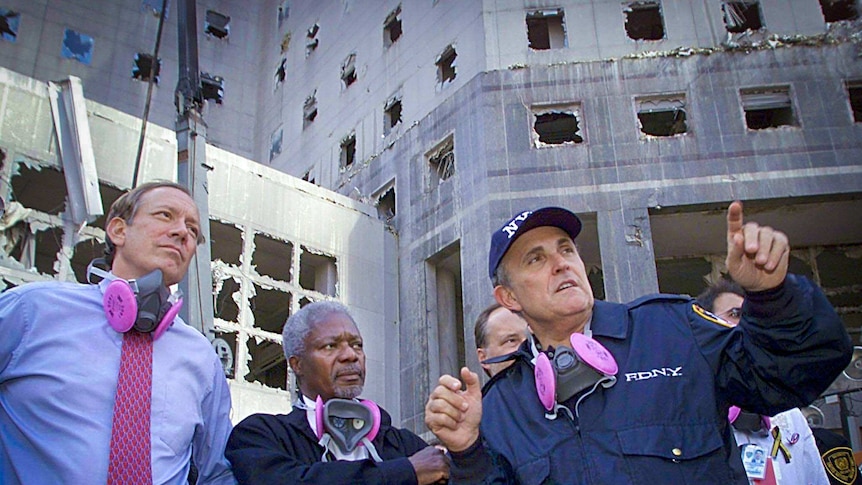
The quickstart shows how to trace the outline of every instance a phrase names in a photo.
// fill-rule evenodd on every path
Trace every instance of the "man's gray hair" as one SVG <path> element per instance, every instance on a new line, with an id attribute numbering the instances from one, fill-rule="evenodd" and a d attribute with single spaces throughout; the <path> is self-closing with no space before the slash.
<path id="1" fill-rule="evenodd" d="M 305 339 L 314 327 L 333 314 L 342 314 L 348 317 L 354 325 L 357 325 L 346 306 L 336 301 L 317 301 L 306 305 L 294 314 L 290 316 L 284 326 L 282 333 L 284 354 L 288 361 L 292 356 L 302 357 L 305 352 Z"/>

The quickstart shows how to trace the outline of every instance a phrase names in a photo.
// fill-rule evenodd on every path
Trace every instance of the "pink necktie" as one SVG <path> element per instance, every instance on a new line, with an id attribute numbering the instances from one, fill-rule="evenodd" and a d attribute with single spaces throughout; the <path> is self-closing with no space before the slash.
<path id="1" fill-rule="evenodd" d="M 108 484 L 152 484 L 152 476 L 150 432 L 150 415 L 152 372 L 152 338 L 150 334 L 142 334 L 134 329 L 124 334 L 113 417 L 108 472 Z"/>

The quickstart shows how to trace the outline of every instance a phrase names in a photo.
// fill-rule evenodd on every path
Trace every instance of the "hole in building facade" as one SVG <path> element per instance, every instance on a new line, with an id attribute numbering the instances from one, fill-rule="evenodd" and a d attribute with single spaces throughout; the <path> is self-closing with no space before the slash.
<path id="1" fill-rule="evenodd" d="M 241 266 L 240 257 L 243 246 L 242 233 L 241 229 L 232 224 L 222 222 L 214 219 L 210 219 L 210 234 L 211 258 L 214 260 L 219 260 L 225 263 L 239 267 Z"/>
<path id="2" fill-rule="evenodd" d="M 252 259 L 252 263 L 255 267 L 258 274 L 272 277 L 274 279 L 289 282 L 293 253 L 293 245 L 289 242 L 280 240 L 257 232 L 254 236 L 254 243 L 255 247 Z"/>
<path id="3" fill-rule="evenodd" d="M 234 298 L 234 294 L 240 291 L 239 283 L 231 277 L 216 282 L 218 290 L 214 302 L 214 316 L 219 319 L 229 322 L 238 323 L 239 308 Z"/>
<path id="4" fill-rule="evenodd" d="M 854 122 L 858 123 L 862 123 L 862 81 L 853 81 L 847 83 L 848 98 Z"/>
<path id="5" fill-rule="evenodd" d="M 384 22 L 383 37 L 384 35 L 384 45 L 387 49 L 398 40 L 402 34 L 401 7 L 400 5 L 387 16 Z"/>
<path id="6" fill-rule="evenodd" d="M 821 9 L 825 20 L 828 23 L 849 20 L 856 20 L 859 16 L 859 12 L 857 4 L 857 0 L 820 0 Z"/>
<path id="7" fill-rule="evenodd" d="M 350 86 L 356 81 L 357 77 L 355 63 L 356 57 L 356 53 L 351 53 L 345 60 L 342 64 L 341 69 L 341 79 L 345 88 Z"/>
<path id="8" fill-rule="evenodd" d="M 562 9 L 553 9 L 549 10 L 539 10 L 526 13 L 526 19 L 528 42 L 530 49 L 537 50 L 542 50 L 557 49 L 566 47 L 566 33 L 565 28 L 564 13 Z"/>
<path id="9" fill-rule="evenodd" d="M 204 30 L 205 34 L 221 39 L 228 38 L 230 31 L 230 17 L 228 16 L 213 10 L 207 10 L 205 16 L 205 23 Z"/>
<path id="10" fill-rule="evenodd" d="M 762 18 L 761 14 L 759 1 L 725 1 L 722 5 L 724 21 L 727 31 L 731 33 L 741 33 L 749 30 L 756 31 L 763 28 Z"/>
<path id="11" fill-rule="evenodd" d="M 271 163 L 274 158 L 281 154 L 282 150 L 283 136 L 283 129 L 279 128 L 271 134 L 270 141 L 270 148 L 269 159 Z"/>
<path id="12" fill-rule="evenodd" d="M 287 363 L 285 359 L 282 347 L 278 342 L 270 340 L 262 340 L 259 342 L 254 338 L 248 338 L 247 345 L 248 352 L 251 357 L 249 364 L 249 371 L 244 378 L 248 382 L 257 382 L 271 388 L 287 390 Z"/>
<path id="13" fill-rule="evenodd" d="M 132 78 L 142 81 L 148 81 L 152 78 L 154 83 L 158 84 L 159 80 L 161 61 L 160 59 L 155 59 L 152 55 L 144 53 L 137 53 L 134 59 L 134 63 L 132 73 Z"/>
<path id="14" fill-rule="evenodd" d="M 279 66 L 276 70 L 275 75 L 275 84 L 276 90 L 285 81 L 286 75 L 286 58 L 282 58 L 280 61 Z"/>
<path id="15" fill-rule="evenodd" d="M 201 95 L 204 100 L 213 100 L 219 105 L 223 103 L 224 91 L 224 77 L 216 75 L 211 75 L 205 72 L 201 72 L 200 76 L 201 84 Z"/>
<path id="16" fill-rule="evenodd" d="M 285 323 L 290 314 L 290 309 L 291 295 L 283 291 L 254 284 L 255 294 L 250 300 L 251 309 L 254 316 L 255 327 L 265 331 L 280 334 Z"/>
<path id="17" fill-rule="evenodd" d="M 429 152 L 426 157 L 430 171 L 430 188 L 436 187 L 439 182 L 449 179 L 455 172 L 454 137 L 450 135 L 434 149 Z"/>
<path id="18" fill-rule="evenodd" d="M 59 170 L 49 167 L 31 168 L 23 164 L 18 164 L 18 174 L 13 176 L 11 182 L 14 199 L 21 203 L 25 207 L 54 215 L 58 215 L 63 211 L 65 206 L 66 184 L 64 176 Z"/>
<path id="19" fill-rule="evenodd" d="M 77 281 L 81 283 L 87 283 L 87 269 L 90 262 L 94 259 L 104 257 L 104 251 L 106 247 L 104 243 L 93 238 L 89 238 L 79 242 L 75 245 L 73 255 L 70 261 L 70 264 Z"/>
<path id="20" fill-rule="evenodd" d="M 356 137 L 355 133 L 351 133 L 340 142 L 340 166 L 343 170 L 353 165 L 356 155 Z"/>
<path id="21" fill-rule="evenodd" d="M 679 135 L 687 132 L 685 104 L 685 96 L 681 95 L 655 96 L 636 98 L 637 112 L 641 132 L 647 135 L 661 137 Z"/>
<path id="22" fill-rule="evenodd" d="M 337 263 L 336 258 L 308 248 L 301 245 L 300 266 L 300 286 L 305 289 L 316 291 L 325 295 L 332 296 L 336 296 L 337 280 Z"/>
<path id="23" fill-rule="evenodd" d="M 625 26 L 628 37 L 634 40 L 659 40 L 663 39 L 665 35 L 661 7 L 659 1 L 643 1 L 631 3 L 627 6 L 624 11 L 626 15 Z"/>
<path id="24" fill-rule="evenodd" d="M 402 120 L 402 104 L 400 96 L 398 96 L 390 99 L 384 107 L 384 135 L 388 135 L 396 125 L 398 125 Z"/>
<path id="25" fill-rule="evenodd" d="M 303 107 L 303 128 L 305 128 L 311 124 L 315 119 L 318 113 L 316 94 L 316 89 L 310 96 L 306 98 Z"/>
<path id="26" fill-rule="evenodd" d="M 20 23 L 21 16 L 20 13 L 4 8 L 0 8 L 0 39 L 11 42 L 16 42 Z"/>
<path id="27" fill-rule="evenodd" d="M 89 224 L 92 227 L 105 228 L 107 220 L 107 216 L 110 211 L 110 208 L 119 197 L 125 193 L 125 192 L 119 189 L 101 182 L 99 184 L 99 190 L 103 208 L 103 215 L 96 218 L 93 222 Z"/>
<path id="28" fill-rule="evenodd" d="M 437 70 L 437 80 L 439 85 L 443 85 L 454 80 L 456 76 L 455 59 L 456 61 L 457 54 L 453 45 L 449 45 L 438 58 L 436 62 Z"/>
<path id="29" fill-rule="evenodd" d="M 437 349 L 429 349 L 429 353 L 436 350 L 439 364 L 438 374 L 458 375 L 459 369 L 466 365 L 466 350 L 464 325 L 460 244 L 456 241 L 427 260 L 426 265 L 426 312 L 429 324 L 434 326 L 427 330 L 436 334 Z"/>
<path id="30" fill-rule="evenodd" d="M 317 48 L 319 44 L 319 40 L 317 37 L 319 30 L 319 24 L 316 23 L 307 30 L 306 37 L 306 57 L 309 57 Z"/>
<path id="31" fill-rule="evenodd" d="M 391 221 L 396 216 L 396 200 L 395 185 L 394 180 L 380 191 L 379 195 L 375 198 L 378 216 L 380 220 L 387 222 Z"/>
<path id="32" fill-rule="evenodd" d="M 756 130 L 788 126 L 793 126 L 797 125 L 792 106 L 789 87 L 783 87 L 755 88 L 739 90 L 745 115 L 746 124 L 749 129 Z"/>
<path id="33" fill-rule="evenodd" d="M 306 171 L 302 177 L 302 180 L 314 184 L 316 184 L 316 180 L 313 174 L 314 168 L 312 167 Z"/>
<path id="34" fill-rule="evenodd" d="M 94 39 L 90 36 L 67 28 L 65 29 L 61 49 L 61 57 L 68 59 L 76 60 L 86 65 L 91 64 L 94 44 Z"/>
<path id="35" fill-rule="evenodd" d="M 540 143 L 549 144 L 562 144 L 567 142 L 576 143 L 582 143 L 584 140 L 580 132 L 580 125 L 577 114 L 577 108 L 572 108 L 538 112 L 533 112 L 534 120 L 533 129 Z"/>

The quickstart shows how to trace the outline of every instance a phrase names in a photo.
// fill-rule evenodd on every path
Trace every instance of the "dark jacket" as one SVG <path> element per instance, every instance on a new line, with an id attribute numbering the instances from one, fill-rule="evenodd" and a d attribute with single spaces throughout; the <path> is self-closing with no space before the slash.
<path id="1" fill-rule="evenodd" d="M 529 346 L 522 346 L 517 361 L 487 386 L 480 429 L 481 437 L 470 449 L 452 455 L 451 483 L 681 484 L 687 483 L 748 484 L 727 419 L 728 402 L 767 415 L 806 405 L 816 398 L 848 364 L 853 347 L 840 319 L 822 293 L 805 280 L 791 275 L 780 288 L 749 294 L 743 307 L 743 322 L 731 329 L 695 305 L 691 298 L 665 295 L 642 298 L 626 305 L 596 301 L 591 324 L 593 337 L 607 348 L 620 366 L 615 385 L 608 389 L 600 388 L 581 402 L 574 420 L 563 413 L 555 420 L 548 420 L 537 396 Z M 577 395 L 564 404 L 573 411 Z"/>
<path id="2" fill-rule="evenodd" d="M 225 453 L 233 468 L 234 474 L 240 484 L 369 484 L 417 484 L 417 477 L 408 457 L 429 445 L 410 431 L 392 427 L 390 415 L 381 408 L 381 426 L 373 443 L 383 461 L 377 464 L 373 460 L 320 462 L 323 450 L 308 423 L 305 409 L 295 409 L 288 415 L 255 414 L 246 418 L 234 428 L 229 438 Z"/>

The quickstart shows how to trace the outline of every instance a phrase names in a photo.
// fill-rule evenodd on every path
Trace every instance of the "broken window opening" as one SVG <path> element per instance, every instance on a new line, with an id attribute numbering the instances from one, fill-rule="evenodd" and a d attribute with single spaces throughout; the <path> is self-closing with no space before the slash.
<path id="1" fill-rule="evenodd" d="M 310 249 L 305 246 L 301 246 L 300 265 L 300 275 L 299 282 L 301 287 L 308 290 L 312 290 L 330 296 L 336 296 L 337 280 L 337 273 L 336 258 Z"/>
<path id="2" fill-rule="evenodd" d="M 205 16 L 205 23 L 204 30 L 205 34 L 221 39 L 228 38 L 230 31 L 230 17 L 228 16 L 213 10 L 207 10 Z"/>
<path id="3" fill-rule="evenodd" d="M 401 9 L 400 5 L 387 16 L 384 22 L 384 47 L 388 48 L 398 40 L 402 34 Z"/>
<path id="4" fill-rule="evenodd" d="M 526 15 L 526 22 L 529 48 L 535 50 L 545 50 L 562 48 L 566 47 L 566 33 L 565 28 L 564 13 L 562 9 L 554 9 L 550 10 L 541 10 L 528 12 Z"/>
<path id="5" fill-rule="evenodd" d="M 386 187 L 376 199 L 376 204 L 378 216 L 379 219 L 385 222 L 389 222 L 396 216 L 396 203 L 395 184 L 392 180 L 387 189 Z"/>
<path id="6" fill-rule="evenodd" d="M 0 8 L 0 38 L 13 43 L 16 42 L 21 18 L 21 14 L 5 8 Z"/>
<path id="7" fill-rule="evenodd" d="M 625 27 L 628 37 L 634 40 L 659 40 L 663 39 L 665 35 L 661 7 L 659 1 L 640 1 L 629 4 L 625 11 L 626 16 Z"/>
<path id="8" fill-rule="evenodd" d="M 652 136 L 672 136 L 687 133 L 685 99 L 683 95 L 668 97 L 648 97 L 636 99 L 637 109 L 637 115 L 642 133 Z"/>
<path id="9" fill-rule="evenodd" d="M 853 81 L 847 83 L 848 98 L 854 122 L 858 123 L 862 123 L 862 81 Z"/>
<path id="10" fill-rule="evenodd" d="M 351 53 L 345 60 L 342 64 L 341 69 L 341 78 L 345 88 L 350 86 L 355 82 L 357 78 L 355 64 L 356 53 Z"/>
<path id="11" fill-rule="evenodd" d="M 54 266 L 57 261 L 62 247 L 63 231 L 62 227 L 50 227 L 44 230 L 37 231 L 30 240 L 33 243 L 27 245 L 28 253 L 22 254 L 22 258 L 20 262 L 29 268 L 35 268 L 38 273 L 52 276 L 56 276 L 58 272 Z"/>
<path id="12" fill-rule="evenodd" d="M 317 183 L 313 174 L 313 167 L 307 170 L 303 176 L 302 179 L 303 180 L 310 183 L 315 184 Z"/>
<path id="13" fill-rule="evenodd" d="M 319 44 L 319 39 L 316 37 L 319 31 L 319 24 L 315 23 L 307 30 L 306 39 L 306 57 L 309 57 L 317 48 Z"/>
<path id="14" fill-rule="evenodd" d="M 315 119 L 318 113 L 316 95 L 316 89 L 310 96 L 306 98 L 303 108 L 303 129 L 310 125 Z"/>
<path id="15" fill-rule="evenodd" d="M 104 252 L 106 245 L 102 242 L 94 238 L 90 238 L 81 241 L 75 245 L 73 256 L 70 261 L 70 265 L 77 281 L 81 283 L 87 283 L 87 269 L 90 262 L 97 258 L 104 257 Z"/>
<path id="16" fill-rule="evenodd" d="M 340 168 L 345 169 L 350 167 L 354 163 L 356 154 L 356 137 L 355 133 L 351 133 L 340 142 Z"/>
<path id="17" fill-rule="evenodd" d="M 289 17 L 289 7 L 288 0 L 284 0 L 277 8 L 277 28 L 280 29 L 282 25 Z"/>
<path id="18" fill-rule="evenodd" d="M 200 72 L 201 88 L 201 93 L 204 100 L 214 100 L 218 104 L 222 104 L 224 93 L 224 78 L 216 75 L 211 75 L 205 72 Z"/>
<path id="19" fill-rule="evenodd" d="M 125 192 L 117 188 L 100 181 L 99 186 L 99 190 L 103 208 L 103 214 L 97 217 L 92 223 L 88 224 L 92 227 L 105 228 L 107 220 L 107 215 L 110 210 L 110 208 L 117 199 L 125 193 Z"/>
<path id="20" fill-rule="evenodd" d="M 268 332 L 280 334 L 284 325 L 290 314 L 291 294 L 274 288 L 266 288 L 254 283 L 255 294 L 250 300 L 251 309 L 254 316 L 254 326 Z"/>
<path id="21" fill-rule="evenodd" d="M 217 292 L 214 304 L 214 316 L 219 319 L 229 322 L 238 323 L 239 308 L 234 298 L 234 294 L 239 294 L 240 290 L 239 283 L 229 276 L 227 279 L 219 280 L 214 280 Z"/>
<path id="22" fill-rule="evenodd" d="M 254 236 L 254 242 L 255 248 L 252 257 L 252 265 L 255 266 L 258 274 L 272 277 L 274 279 L 286 282 L 290 282 L 290 271 L 292 262 L 293 250 L 293 246 L 290 242 L 277 239 L 257 232 Z"/>
<path id="23" fill-rule="evenodd" d="M 402 103 L 400 97 L 394 97 L 389 100 L 384 108 L 384 135 L 388 135 L 396 125 L 398 125 L 402 120 Z"/>
<path id="24" fill-rule="evenodd" d="M 64 176 L 60 170 L 49 167 L 32 168 L 18 163 L 18 175 L 13 175 L 11 182 L 14 198 L 26 208 L 34 209 L 48 214 L 59 215 L 65 208 L 66 185 Z"/>
<path id="25" fill-rule="evenodd" d="M 68 59 L 74 59 L 86 65 L 90 65 L 92 60 L 94 41 L 93 37 L 80 33 L 66 27 L 61 48 L 61 57 Z"/>
<path id="26" fill-rule="evenodd" d="M 236 332 L 227 332 L 216 330 L 215 335 L 216 338 L 213 342 L 216 352 L 221 362 L 226 378 L 233 379 L 236 373 L 235 364 L 236 346 L 237 336 Z M 225 343 L 219 345 L 219 339 Z M 226 348 L 222 346 L 226 344 Z"/>
<path id="27" fill-rule="evenodd" d="M 859 16 L 859 12 L 856 3 L 857 0 L 820 0 L 821 9 L 825 20 L 828 23 L 850 20 L 856 20 Z"/>
<path id="28" fill-rule="evenodd" d="M 152 55 L 145 53 L 137 53 L 134 59 L 134 63 L 132 73 L 132 77 L 135 79 L 146 82 L 152 78 L 155 84 L 159 84 L 159 79 L 161 63 L 161 59 L 155 59 Z"/>
<path id="29" fill-rule="evenodd" d="M 456 241 L 427 260 L 426 261 L 426 311 L 433 334 L 431 345 L 436 344 L 436 349 L 432 348 L 428 351 L 437 353 L 438 368 L 434 374 L 457 372 L 466 364 L 466 351 L 463 304 L 462 269 L 460 254 L 460 241 Z"/>
<path id="30" fill-rule="evenodd" d="M 673 257 L 656 259 L 656 267 L 659 289 L 663 293 L 673 292 L 675 294 L 682 294 L 696 296 L 703 290 L 706 276 L 710 275 L 712 268 L 711 264 L 705 257 Z"/>
<path id="31" fill-rule="evenodd" d="M 731 33 L 741 33 L 749 30 L 756 31 L 763 28 L 762 19 L 760 8 L 759 1 L 743 0 L 738 1 L 726 1 L 722 4 L 722 8 L 724 15 L 724 21 L 727 31 Z"/>
<path id="32" fill-rule="evenodd" d="M 272 388 L 287 390 L 287 363 L 285 359 L 282 347 L 279 343 L 267 340 L 262 340 L 259 344 L 255 338 L 249 338 L 247 344 L 248 353 L 251 357 L 249 364 L 249 372 L 245 377 L 246 382 L 258 382 L 263 385 Z"/>
<path id="33" fill-rule="evenodd" d="M 456 71 L 455 62 L 457 54 L 453 45 L 449 45 L 438 58 L 436 62 L 437 68 L 437 77 L 438 85 L 443 85 L 454 80 L 456 76 Z"/>
<path id="34" fill-rule="evenodd" d="M 433 176 L 431 185 L 433 189 L 439 182 L 445 181 L 450 178 L 455 172 L 454 137 L 451 135 L 427 155 L 428 164 Z"/>
<path id="35" fill-rule="evenodd" d="M 576 111 L 550 111 L 552 112 L 534 113 L 535 122 L 533 128 L 538 137 L 539 142 L 547 144 L 562 144 L 567 142 L 576 143 L 582 143 L 584 140 L 580 133 L 579 120 Z"/>
<path id="36" fill-rule="evenodd" d="M 240 258 L 243 246 L 242 233 L 241 229 L 231 224 L 225 223 L 215 219 L 210 219 L 210 234 L 211 260 L 219 260 L 227 264 L 239 267 L 241 266 Z"/>
<path id="37" fill-rule="evenodd" d="M 793 111 L 790 96 L 789 87 L 777 87 L 773 88 L 762 88 L 746 89 L 740 91 L 746 122 L 749 129 L 756 130 L 796 125 L 796 120 Z"/>
<path id="38" fill-rule="evenodd" d="M 275 88 L 277 89 L 282 85 L 285 80 L 286 76 L 286 58 L 282 58 L 278 67 L 275 73 Z"/>
<path id="39" fill-rule="evenodd" d="M 283 129 L 279 128 L 271 134 L 270 141 L 270 146 L 269 161 L 272 162 L 277 156 L 281 154 L 282 150 L 283 136 Z"/>

